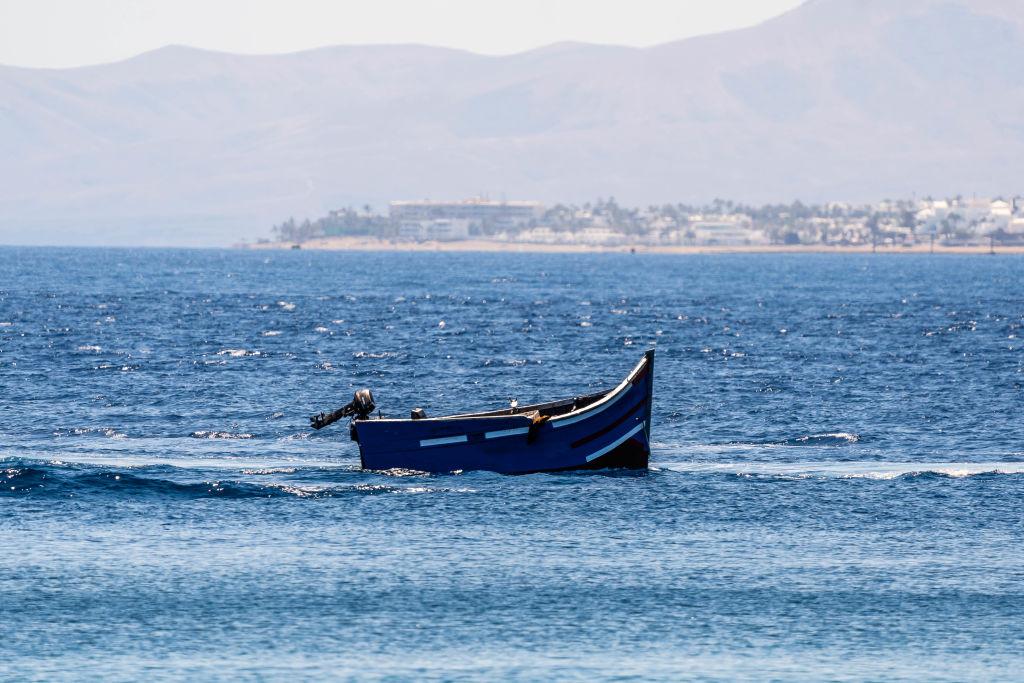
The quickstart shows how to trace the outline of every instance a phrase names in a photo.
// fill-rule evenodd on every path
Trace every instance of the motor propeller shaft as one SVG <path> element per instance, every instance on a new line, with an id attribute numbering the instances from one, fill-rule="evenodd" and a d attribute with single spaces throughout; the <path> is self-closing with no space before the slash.
<path id="1" fill-rule="evenodd" d="M 365 419 L 371 414 L 375 407 L 372 392 L 368 389 L 361 389 L 355 392 L 353 401 L 346 405 L 329 413 L 322 412 L 309 418 L 311 427 L 318 430 L 330 425 L 346 417 L 354 416 L 358 419 Z"/>

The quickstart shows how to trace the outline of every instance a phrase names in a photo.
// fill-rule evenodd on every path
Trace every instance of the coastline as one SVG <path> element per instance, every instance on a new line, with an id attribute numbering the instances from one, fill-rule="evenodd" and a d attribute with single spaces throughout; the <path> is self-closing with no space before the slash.
<path id="1" fill-rule="evenodd" d="M 310 240 L 299 244 L 303 250 L 339 251 L 443 252 L 563 253 L 568 254 L 603 253 L 634 253 L 687 255 L 708 254 L 872 254 L 990 254 L 990 245 L 950 246 L 922 243 L 909 246 L 878 246 L 874 251 L 871 245 L 799 245 L 661 246 L 634 245 L 606 246 L 567 244 L 518 243 L 476 239 L 445 242 L 437 241 L 414 242 L 410 241 L 392 241 L 369 237 L 330 237 Z M 237 245 L 242 248 L 260 250 L 288 250 L 294 247 L 290 241 Z M 1024 254 L 1024 245 L 995 245 L 995 254 Z"/>

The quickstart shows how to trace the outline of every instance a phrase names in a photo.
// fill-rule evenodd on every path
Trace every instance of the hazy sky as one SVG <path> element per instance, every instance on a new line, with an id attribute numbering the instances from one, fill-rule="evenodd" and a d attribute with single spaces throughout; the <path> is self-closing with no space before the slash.
<path id="1" fill-rule="evenodd" d="M 564 40 L 643 46 L 754 24 L 800 5 L 800 0 L 283 0 L 0 0 L 0 64 L 58 67 L 114 61 L 171 43 L 241 53 L 288 52 L 326 45 L 411 42 L 460 48 L 487 54 L 506 54 Z"/>

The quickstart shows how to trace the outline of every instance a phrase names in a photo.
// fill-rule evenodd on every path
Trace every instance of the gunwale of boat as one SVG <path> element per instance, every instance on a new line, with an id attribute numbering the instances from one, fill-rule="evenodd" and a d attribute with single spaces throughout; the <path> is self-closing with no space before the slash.
<path id="1" fill-rule="evenodd" d="M 492 411 L 423 418 L 415 420 L 408 418 L 376 418 L 373 422 L 414 422 L 418 424 L 456 420 L 494 419 L 504 417 L 522 417 L 530 420 L 530 413 L 539 413 L 566 406 L 574 406 L 571 410 L 561 414 L 549 416 L 548 421 L 554 425 L 567 423 L 562 421 L 572 418 L 580 418 L 603 405 L 609 405 L 616 397 L 629 389 L 636 377 L 649 361 L 649 355 L 647 353 L 620 384 L 612 389 L 582 396 L 513 408 Z"/>

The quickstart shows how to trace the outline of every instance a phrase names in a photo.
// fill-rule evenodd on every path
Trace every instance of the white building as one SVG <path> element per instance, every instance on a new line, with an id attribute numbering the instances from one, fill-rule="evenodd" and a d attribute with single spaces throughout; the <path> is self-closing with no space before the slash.
<path id="1" fill-rule="evenodd" d="M 945 200 L 925 201 L 919 203 L 919 210 L 916 215 L 919 226 L 919 233 L 928 234 L 942 233 L 948 227 L 962 235 L 969 234 L 975 238 L 984 237 L 997 231 L 1012 232 L 1017 229 L 1015 225 L 1015 208 L 1014 203 L 1002 200 L 992 200 L 988 198 L 957 199 L 951 202 Z"/>
<path id="2" fill-rule="evenodd" d="M 420 241 L 433 240 L 442 241 L 466 240 L 469 236 L 469 221 L 465 220 L 435 219 L 437 220 L 404 220 L 399 225 L 399 238 Z"/>
<path id="3" fill-rule="evenodd" d="M 961 200 L 955 203 L 954 207 L 954 211 L 963 218 L 967 224 L 974 224 L 986 221 L 991 214 L 992 208 L 992 201 L 987 198 L 981 199 L 973 198 Z"/>
<path id="4" fill-rule="evenodd" d="M 456 201 L 421 200 L 409 201 L 403 200 L 390 202 L 389 211 L 391 218 L 401 224 L 407 221 L 464 221 L 467 225 L 475 227 L 484 227 L 494 230 L 502 230 L 525 227 L 543 214 L 543 206 L 537 201 L 496 201 L 478 198 Z"/>
<path id="5" fill-rule="evenodd" d="M 994 230 L 1008 231 L 1014 219 L 1012 207 L 1010 203 L 1002 200 L 996 200 L 991 203 L 991 210 L 989 222 Z"/>
<path id="6" fill-rule="evenodd" d="M 614 231 L 608 227 L 603 226 L 601 227 L 588 227 L 575 233 L 575 240 L 577 243 L 597 246 L 615 246 L 625 243 L 625 236 L 621 233 Z"/>
<path id="7" fill-rule="evenodd" d="M 695 243 L 701 245 L 739 246 L 744 245 L 767 244 L 769 240 L 763 232 L 753 230 L 752 221 L 749 216 L 742 215 L 709 216 L 695 215 L 690 217 L 689 231 L 693 233 Z"/>
<path id="8" fill-rule="evenodd" d="M 519 242 L 538 244 L 550 244 L 563 243 L 571 240 L 571 233 L 555 231 L 550 227 L 544 226 L 540 226 L 521 231 L 516 238 Z"/>
<path id="9" fill-rule="evenodd" d="M 942 231 L 943 223 L 949 216 L 951 212 L 951 208 L 949 202 L 945 200 L 924 200 L 918 203 L 919 210 L 916 215 L 916 220 L 920 227 L 919 230 L 922 234 L 937 234 Z"/>

